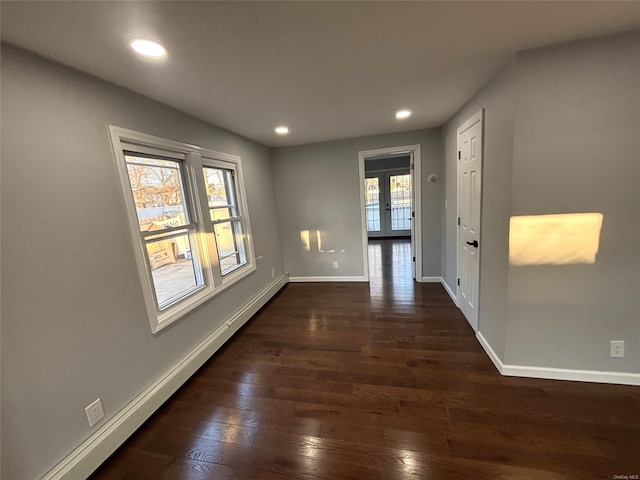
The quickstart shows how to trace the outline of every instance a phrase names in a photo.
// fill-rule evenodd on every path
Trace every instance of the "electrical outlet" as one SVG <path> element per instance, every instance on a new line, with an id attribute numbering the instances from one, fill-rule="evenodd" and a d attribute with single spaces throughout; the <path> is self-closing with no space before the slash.
<path id="1" fill-rule="evenodd" d="M 89 423 L 89 426 L 92 427 L 99 421 L 104 417 L 104 411 L 102 403 L 100 397 L 84 409 Z"/>
<path id="2" fill-rule="evenodd" d="M 621 340 L 617 341 L 611 341 L 610 344 L 611 349 L 610 350 L 610 356 L 613 357 L 624 357 L 624 352 L 625 342 Z"/>
<path id="3" fill-rule="evenodd" d="M 333 264 L 333 268 L 334 270 L 338 270 L 339 268 L 339 263 L 336 261 L 334 261 Z"/>
<path id="4" fill-rule="evenodd" d="M 272 268 L 271 271 L 271 277 L 272 279 L 275 278 L 275 269 Z"/>

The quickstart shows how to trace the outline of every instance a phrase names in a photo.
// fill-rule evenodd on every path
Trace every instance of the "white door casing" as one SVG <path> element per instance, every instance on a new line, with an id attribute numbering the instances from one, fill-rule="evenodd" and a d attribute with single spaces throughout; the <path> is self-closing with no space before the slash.
<path id="1" fill-rule="evenodd" d="M 458 160 L 458 276 L 457 294 L 458 304 L 474 331 L 478 332 L 480 265 L 480 253 L 481 249 L 480 238 L 481 212 L 482 163 L 483 147 L 483 109 L 474 115 L 459 128 L 457 134 Z"/>
<path id="2" fill-rule="evenodd" d="M 417 257 L 421 263 L 422 254 L 417 252 L 417 245 L 421 245 L 421 234 L 418 234 L 416 227 L 421 228 L 421 219 L 416 219 L 416 211 L 421 213 L 421 206 L 417 204 L 422 201 L 419 193 L 421 190 L 418 185 L 421 181 L 420 175 L 421 169 L 418 167 L 416 171 L 416 163 L 420 164 L 420 151 L 418 147 L 418 158 L 417 163 L 415 154 L 411 154 L 410 161 L 411 187 L 411 199 L 412 207 L 410 223 L 411 248 L 412 262 L 412 278 L 418 282 L 422 282 L 422 266 L 417 264 L 416 259 Z"/>

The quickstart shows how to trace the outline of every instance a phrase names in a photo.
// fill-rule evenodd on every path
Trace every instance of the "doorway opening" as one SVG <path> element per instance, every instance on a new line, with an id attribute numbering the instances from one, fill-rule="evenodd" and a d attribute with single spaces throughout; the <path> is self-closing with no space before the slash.
<path id="1" fill-rule="evenodd" d="M 381 264 L 384 249 L 385 262 L 391 262 L 386 271 L 395 273 L 399 280 L 421 281 L 422 277 L 421 249 L 416 247 L 421 245 L 420 145 L 405 145 L 359 152 L 359 168 L 362 227 L 363 263 L 366 280 L 371 282 L 375 273 L 376 282 L 389 280 L 388 274 L 382 275 Z"/>

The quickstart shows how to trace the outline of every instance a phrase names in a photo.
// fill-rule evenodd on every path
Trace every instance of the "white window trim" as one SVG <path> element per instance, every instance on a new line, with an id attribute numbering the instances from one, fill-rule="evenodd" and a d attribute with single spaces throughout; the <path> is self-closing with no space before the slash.
<path id="1" fill-rule="evenodd" d="M 125 206 L 135 261 L 142 287 L 144 300 L 152 333 L 156 333 L 186 315 L 186 314 L 256 270 L 256 263 L 244 184 L 241 157 L 134 131 L 110 124 L 109 129 L 112 146 Z M 186 297 L 160 311 L 156 307 L 156 302 L 151 273 L 147 263 L 147 252 L 141 240 L 137 214 L 131 190 L 124 154 L 125 149 L 148 153 L 160 154 L 166 157 L 173 157 L 185 163 L 187 173 L 183 180 L 191 193 L 185 202 L 190 203 L 200 241 L 191 247 L 197 249 L 203 273 L 204 285 Z M 219 268 L 216 249 L 213 237 L 213 227 L 209 217 L 208 205 L 203 175 L 203 166 L 218 166 L 235 170 L 235 182 L 236 194 L 245 241 L 246 263 L 222 276 Z"/>

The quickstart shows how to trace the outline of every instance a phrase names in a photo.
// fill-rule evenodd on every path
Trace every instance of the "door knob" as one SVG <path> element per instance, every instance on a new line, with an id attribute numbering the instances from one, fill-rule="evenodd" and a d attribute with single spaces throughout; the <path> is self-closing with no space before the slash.
<path id="1" fill-rule="evenodd" d="M 465 242 L 469 245 L 475 247 L 473 248 L 478 248 L 479 244 L 477 240 L 472 241 L 474 242 L 467 242 L 469 241 Z"/>

